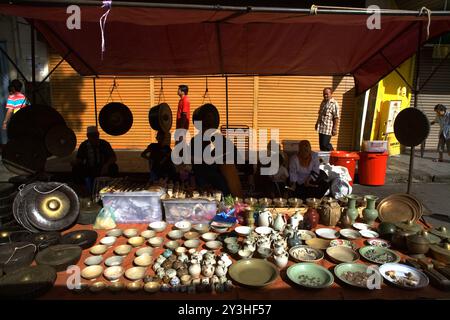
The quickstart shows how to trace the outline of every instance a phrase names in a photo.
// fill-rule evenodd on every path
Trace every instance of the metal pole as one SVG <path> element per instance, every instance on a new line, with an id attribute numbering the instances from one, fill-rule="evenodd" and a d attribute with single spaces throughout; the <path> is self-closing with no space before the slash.
<path id="1" fill-rule="evenodd" d="M 423 23 L 420 23 L 419 33 L 418 40 L 418 47 L 416 55 L 415 67 L 414 84 L 415 82 L 414 88 L 415 86 L 414 93 L 414 108 L 417 108 L 418 102 L 418 98 L 420 91 L 419 75 L 420 69 L 421 47 L 422 33 Z M 407 193 L 409 194 L 411 193 L 414 165 L 415 146 L 412 146 L 411 149 L 410 158 L 409 171 L 408 180 Z"/>
<path id="2" fill-rule="evenodd" d="M 229 118 L 229 104 L 228 87 L 228 77 L 226 74 L 225 78 L 226 96 L 226 122 L 227 136 L 228 136 Z"/>
<path id="3" fill-rule="evenodd" d="M 96 79 L 94 76 L 93 80 L 93 84 L 94 98 L 94 104 L 95 120 L 95 124 L 98 129 L 98 118 L 97 107 L 96 90 Z"/>
<path id="4" fill-rule="evenodd" d="M 31 40 L 31 49 L 32 73 L 32 80 L 31 78 L 32 86 L 32 105 L 36 103 L 36 93 L 35 89 L 36 85 L 36 75 L 35 46 L 35 34 L 34 21 L 30 20 Z"/>

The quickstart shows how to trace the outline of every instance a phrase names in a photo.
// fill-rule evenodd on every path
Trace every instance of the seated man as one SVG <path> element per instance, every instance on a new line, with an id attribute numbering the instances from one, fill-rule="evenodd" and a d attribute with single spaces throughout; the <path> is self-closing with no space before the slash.
<path id="1" fill-rule="evenodd" d="M 175 167 L 171 159 L 171 153 L 172 151 L 169 145 L 165 142 L 165 133 L 159 130 L 156 137 L 157 143 L 152 143 L 142 152 L 141 157 L 148 160 L 149 164 L 150 176 L 150 182 L 154 182 L 160 179 L 165 179 L 174 180 L 176 173 Z"/>
<path id="2" fill-rule="evenodd" d="M 74 180 L 78 182 L 82 181 L 86 184 L 87 192 L 91 193 L 95 177 L 106 176 L 114 177 L 118 175 L 118 167 L 116 163 L 117 158 L 110 144 L 105 140 L 99 138 L 99 132 L 96 126 L 91 126 L 87 128 L 87 140 L 86 140 L 80 144 L 75 160 L 72 164 L 72 171 L 74 176 Z"/>

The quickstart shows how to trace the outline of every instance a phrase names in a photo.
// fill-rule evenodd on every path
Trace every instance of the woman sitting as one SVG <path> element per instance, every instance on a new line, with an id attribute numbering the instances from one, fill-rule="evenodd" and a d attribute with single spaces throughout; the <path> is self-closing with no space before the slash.
<path id="1" fill-rule="evenodd" d="M 317 153 L 311 151 L 311 143 L 307 140 L 302 140 L 299 144 L 299 149 L 298 154 L 291 157 L 289 165 L 289 175 L 291 184 L 291 188 L 295 190 L 295 196 L 304 200 L 307 198 L 322 198 L 327 191 L 329 187 L 326 174 L 319 169 L 320 162 Z"/>

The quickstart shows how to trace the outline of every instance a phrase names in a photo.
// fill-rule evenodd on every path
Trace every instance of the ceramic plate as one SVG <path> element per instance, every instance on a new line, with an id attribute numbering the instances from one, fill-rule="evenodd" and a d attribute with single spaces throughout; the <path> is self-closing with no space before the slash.
<path id="1" fill-rule="evenodd" d="M 321 237 L 327 239 L 335 239 L 339 238 L 340 235 L 338 234 L 340 233 L 335 230 L 330 228 L 320 228 L 315 231 L 316 234 Z"/>
<path id="2" fill-rule="evenodd" d="M 384 279 L 390 283 L 398 287 L 406 289 L 418 289 L 429 285 L 429 280 L 427 276 L 422 272 L 410 266 L 405 265 L 397 263 L 387 263 L 380 266 L 379 270 Z"/>
<path id="3" fill-rule="evenodd" d="M 334 282 L 334 278 L 331 272 L 325 268 L 321 266 L 317 265 L 313 263 L 299 263 L 293 265 L 288 268 L 287 273 L 288 278 L 295 283 L 301 286 L 309 288 L 313 288 L 318 289 L 330 287 Z"/>
<path id="4" fill-rule="evenodd" d="M 368 239 L 366 242 L 368 245 L 373 246 L 379 247 L 388 248 L 391 246 L 389 242 L 389 241 L 382 239 L 376 238 L 372 238 L 374 239 Z"/>
<path id="5" fill-rule="evenodd" d="M 251 228 L 247 226 L 239 226 L 235 228 L 235 230 L 239 235 L 246 236 L 250 234 L 251 232 Z"/>
<path id="6" fill-rule="evenodd" d="M 367 265 L 356 263 L 342 263 L 334 267 L 334 273 L 338 279 L 351 286 L 368 289 L 368 282 L 370 275 L 374 272 L 369 270 Z"/>
<path id="7" fill-rule="evenodd" d="M 341 229 L 339 232 L 342 236 L 348 239 L 354 240 L 362 238 L 361 237 L 361 233 L 355 230 L 351 229 Z"/>
<path id="8" fill-rule="evenodd" d="M 254 231 L 260 235 L 267 235 L 272 233 L 273 231 L 273 229 L 269 227 L 261 226 L 262 227 L 257 227 Z"/>
<path id="9" fill-rule="evenodd" d="M 360 231 L 359 231 L 362 236 L 366 238 L 372 239 L 373 238 L 378 238 L 379 236 L 380 235 L 376 232 L 371 230 L 362 230 Z"/>
<path id="10" fill-rule="evenodd" d="M 366 246 L 364 247 L 359 249 L 359 252 L 362 257 L 371 262 L 378 264 L 392 263 L 396 263 L 400 261 L 400 256 L 393 251 L 392 250 L 380 247 L 372 246 Z"/>
<path id="11" fill-rule="evenodd" d="M 263 287 L 268 285 L 275 281 L 278 278 L 279 274 L 278 268 L 273 264 L 263 259 L 257 259 L 252 258 L 240 260 L 231 265 L 228 271 L 228 273 L 233 280 L 243 285 L 253 287 Z"/>
<path id="12" fill-rule="evenodd" d="M 306 241 L 311 239 L 316 238 L 316 234 L 313 232 L 309 230 L 298 230 L 298 234 L 300 238 L 302 241 Z"/>
<path id="13" fill-rule="evenodd" d="M 314 249 L 325 250 L 329 247 L 330 243 L 330 240 L 323 239 L 319 238 L 311 238 L 313 239 L 306 240 L 306 244 Z"/>
<path id="14" fill-rule="evenodd" d="M 339 246 L 345 246 L 349 247 L 353 250 L 357 250 L 357 245 L 351 241 L 349 240 L 340 239 L 330 240 L 330 247 Z"/>
<path id="15" fill-rule="evenodd" d="M 326 249 L 326 252 L 331 261 L 338 263 L 343 263 L 347 262 L 348 263 L 357 261 L 359 258 L 359 254 L 351 249 L 350 247 L 344 246 L 333 246 L 335 247 L 330 247 Z"/>
<path id="16" fill-rule="evenodd" d="M 308 246 L 302 245 L 298 245 L 300 246 L 295 246 L 290 249 L 289 252 L 290 256 L 295 260 L 301 262 L 316 262 L 322 260 L 324 255 L 322 251 L 313 248 Z"/>
<path id="17" fill-rule="evenodd" d="M 370 229 L 370 226 L 368 224 L 360 223 L 354 223 L 353 226 L 355 229 L 360 230 L 366 230 Z"/>

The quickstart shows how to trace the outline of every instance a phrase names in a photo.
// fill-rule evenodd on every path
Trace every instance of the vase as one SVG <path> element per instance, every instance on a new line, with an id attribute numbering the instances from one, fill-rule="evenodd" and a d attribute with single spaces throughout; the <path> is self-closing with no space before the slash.
<path id="1" fill-rule="evenodd" d="M 316 228 L 319 222 L 320 215 L 316 209 L 312 207 L 310 207 L 304 216 L 304 228 L 308 230 L 310 230 Z"/>
<path id="2" fill-rule="evenodd" d="M 350 217 L 346 214 L 343 214 L 341 217 L 340 222 L 340 226 L 342 229 L 351 228 L 352 226 L 352 221 Z"/>
<path id="3" fill-rule="evenodd" d="M 286 224 L 286 220 L 284 215 L 280 213 L 277 213 L 276 217 L 274 220 L 273 225 L 273 229 L 280 232 L 284 230 Z"/>
<path id="4" fill-rule="evenodd" d="M 358 196 L 354 195 L 347 195 L 348 202 L 348 206 L 346 211 L 346 215 L 350 218 L 351 224 L 353 224 L 358 216 L 359 215 L 358 210 L 356 207 L 356 202 L 359 198 Z"/>
<path id="5" fill-rule="evenodd" d="M 370 195 L 365 197 L 365 198 L 367 202 L 367 206 L 363 211 L 363 218 L 365 223 L 369 225 L 373 225 L 378 216 L 378 212 L 375 208 L 375 204 L 378 198 L 378 197 Z"/>
<path id="6" fill-rule="evenodd" d="M 337 201 L 331 198 L 327 198 L 327 200 L 324 199 L 322 203 L 319 207 L 318 209 L 320 216 L 320 220 L 323 225 L 335 227 L 338 222 L 341 216 L 341 209 Z"/>

